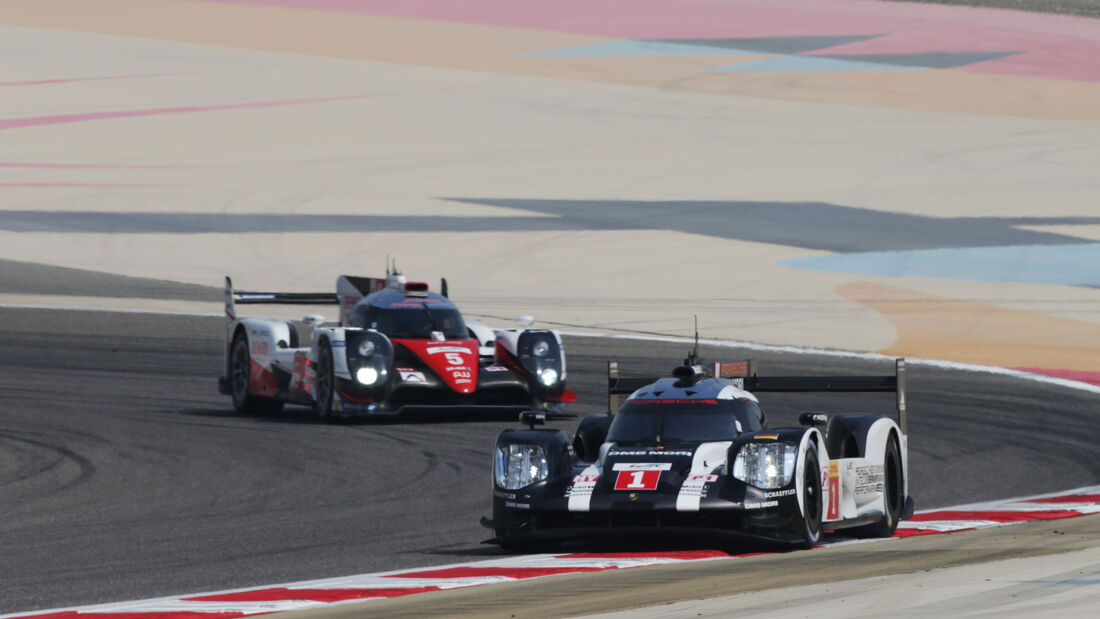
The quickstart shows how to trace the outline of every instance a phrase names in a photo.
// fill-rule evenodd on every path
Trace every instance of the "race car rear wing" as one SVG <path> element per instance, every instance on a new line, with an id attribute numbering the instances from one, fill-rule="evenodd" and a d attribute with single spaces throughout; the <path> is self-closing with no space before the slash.
<path id="1" fill-rule="evenodd" d="M 726 363 L 718 362 L 711 367 L 694 366 L 696 373 L 722 378 L 729 378 L 749 392 L 821 392 L 842 393 L 865 392 L 896 392 L 897 421 L 902 433 L 907 434 L 906 363 L 904 358 L 896 358 L 894 375 L 836 376 L 757 376 L 756 361 L 750 360 Z M 620 395 L 631 393 L 658 380 L 658 377 L 620 377 L 618 361 L 608 361 L 608 398 L 609 412 L 613 414 L 620 407 Z"/>
<path id="2" fill-rule="evenodd" d="M 429 286 L 422 282 L 408 282 L 398 273 L 389 273 L 386 278 L 379 278 L 342 275 L 337 278 L 336 293 L 249 292 L 234 291 L 230 277 L 225 277 L 225 311 L 228 321 L 236 320 L 235 304 L 287 304 L 304 305 L 308 304 L 331 305 L 338 304 L 340 308 L 340 325 L 345 324 L 351 310 L 366 296 L 389 286 L 402 288 L 409 296 L 425 296 Z M 448 287 L 446 279 L 441 279 L 441 295 L 448 297 Z"/>

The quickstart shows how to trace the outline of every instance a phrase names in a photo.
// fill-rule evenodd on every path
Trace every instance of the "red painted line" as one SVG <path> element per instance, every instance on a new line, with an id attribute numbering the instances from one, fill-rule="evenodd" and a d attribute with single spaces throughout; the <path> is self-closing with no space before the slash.
<path id="1" fill-rule="evenodd" d="M 1070 380 L 1087 383 L 1100 386 L 1100 372 L 1072 370 L 1051 369 L 1041 368 L 1022 367 L 1020 368 L 1011 368 L 1021 371 Z"/>
<path id="2" fill-rule="evenodd" d="M 894 538 L 903 538 L 950 533 L 975 530 L 970 528 L 947 531 L 943 531 L 932 529 L 922 529 L 900 528 L 895 531 Z"/>
<path id="3" fill-rule="evenodd" d="M 522 579 L 569 573 L 602 571 L 616 568 L 587 567 L 476 567 L 471 566 L 467 567 L 457 567 L 389 575 L 385 577 L 392 578 L 468 578 L 500 576 L 518 579 Z"/>
<path id="4" fill-rule="evenodd" d="M 1100 494 L 1073 494 L 1054 497 L 1031 499 L 1022 502 L 1043 504 L 1072 503 L 1100 503 Z"/>
<path id="5" fill-rule="evenodd" d="M 211 612 L 177 611 L 159 612 L 95 612 L 61 611 L 62 612 L 21 616 L 21 619 L 233 619 L 246 616 L 255 616 L 269 613 Z"/>
<path id="6" fill-rule="evenodd" d="M 187 106 L 85 113 L 4 119 L 0 119 L 0 130 L 36 126 L 138 117 L 249 109 L 256 109 L 307 104 L 377 98 L 409 93 L 396 93 L 387 93 L 281 100 L 202 106 Z"/>
<path id="7" fill-rule="evenodd" d="M 440 590 L 440 587 L 428 586 L 426 587 L 367 588 L 296 589 L 280 588 L 262 589 L 251 591 L 183 598 L 184 601 L 207 602 L 255 602 L 297 600 L 324 602 L 335 602 L 347 600 L 394 597 Z"/>
<path id="8" fill-rule="evenodd" d="M 747 555 L 731 555 L 725 552 L 717 550 L 692 550 L 686 551 L 644 552 L 583 553 L 555 556 L 559 559 L 645 559 L 656 558 L 689 560 L 737 556 L 749 556 Z"/>
<path id="9" fill-rule="evenodd" d="M 951 510 L 916 514 L 905 522 L 947 521 L 968 520 L 981 520 L 1002 523 L 1035 521 L 1068 518 L 1082 516 L 1080 512 L 1069 510 L 1028 511 L 995 511 L 981 510 L 977 511 L 959 510 Z"/>

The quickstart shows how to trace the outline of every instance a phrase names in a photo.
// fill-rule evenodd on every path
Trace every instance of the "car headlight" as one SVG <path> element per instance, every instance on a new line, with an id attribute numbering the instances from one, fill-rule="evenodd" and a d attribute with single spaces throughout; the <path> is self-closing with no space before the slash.
<path id="1" fill-rule="evenodd" d="M 494 471 L 497 486 L 504 489 L 513 490 L 521 488 L 546 479 L 548 474 L 548 465 L 545 452 L 541 446 L 526 444 L 499 445 L 496 451 Z"/>
<path id="2" fill-rule="evenodd" d="M 378 379 L 379 373 L 374 367 L 360 367 L 356 373 L 356 378 L 359 383 L 369 386 L 374 384 Z"/>
<path id="3" fill-rule="evenodd" d="M 543 385 L 548 386 L 548 387 L 554 385 L 558 380 L 558 372 L 552 368 L 544 368 L 539 374 L 539 378 Z"/>
<path id="4" fill-rule="evenodd" d="M 790 481 L 794 473 L 798 450 L 798 445 L 780 443 L 749 443 L 741 447 L 735 460 L 732 473 L 735 478 L 760 488 L 775 489 L 786 486 Z"/>

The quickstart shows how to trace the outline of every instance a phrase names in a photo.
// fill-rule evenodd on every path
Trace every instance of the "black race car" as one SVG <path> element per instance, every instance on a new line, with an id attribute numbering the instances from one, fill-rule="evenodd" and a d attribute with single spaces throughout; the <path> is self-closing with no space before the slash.
<path id="1" fill-rule="evenodd" d="M 687 364 L 677 367 L 670 378 L 626 378 L 618 376 L 618 363 L 609 363 L 609 408 L 617 413 L 585 417 L 571 440 L 561 430 L 535 429 L 548 415 L 533 411 L 522 415 L 532 428 L 502 431 L 494 449 L 493 514 L 481 523 L 496 533 L 492 541 L 508 548 L 522 548 L 535 541 L 654 533 L 704 534 L 778 542 L 808 547 L 818 543 L 824 529 L 843 529 L 862 536 L 891 536 L 900 520 L 911 516 L 913 505 L 908 493 L 908 478 L 904 360 L 898 358 L 894 375 L 834 377 L 758 377 L 753 361 L 696 365 L 690 356 Z M 754 392 L 864 392 L 896 392 L 898 421 L 881 415 L 802 413 L 802 427 L 770 428 Z M 618 394 L 630 394 L 620 408 Z"/>

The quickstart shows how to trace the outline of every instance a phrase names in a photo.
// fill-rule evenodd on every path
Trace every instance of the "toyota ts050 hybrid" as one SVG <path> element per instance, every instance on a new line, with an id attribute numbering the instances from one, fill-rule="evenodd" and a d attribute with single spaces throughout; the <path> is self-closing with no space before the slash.
<path id="1" fill-rule="evenodd" d="M 892 536 L 900 520 L 912 516 L 913 504 L 908 494 L 908 474 L 904 360 L 898 358 L 894 375 L 833 377 L 757 377 L 754 361 L 716 363 L 712 368 L 694 364 L 694 354 L 668 378 L 620 378 L 617 363 L 609 362 L 609 409 L 617 413 L 583 418 L 571 442 L 563 432 L 533 427 L 553 416 L 535 412 L 520 414 L 532 429 L 502 431 L 495 446 L 492 520 L 483 518 L 481 523 L 495 532 L 493 541 L 507 548 L 524 548 L 534 541 L 573 538 L 606 539 L 621 535 L 686 534 L 762 540 L 808 547 L 817 543 L 824 530 L 842 529 L 857 536 Z M 874 414 L 801 413 L 801 427 L 770 427 L 754 392 L 864 392 L 896 392 L 897 419 Z M 619 394 L 630 394 L 619 409 Z"/>
<path id="2" fill-rule="evenodd" d="M 439 408 L 555 411 L 576 396 L 565 387 L 566 365 L 561 338 L 556 331 L 529 329 L 530 317 L 519 317 L 517 329 L 494 330 L 482 324 L 466 321 L 448 298 L 444 279 L 440 293 L 429 291 L 426 283 L 408 282 L 402 274 L 388 271 L 386 278 L 339 276 L 336 293 L 291 293 L 235 292 L 227 276 L 225 289 L 226 337 L 224 376 L 219 380 L 219 391 L 231 397 L 238 412 L 261 413 L 278 411 L 285 402 L 312 406 L 319 417 L 399 413 L 407 409 Z M 235 306 L 245 304 L 340 304 L 339 322 L 327 324 L 321 315 L 307 315 L 300 321 L 259 317 L 238 317 Z"/>

